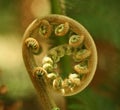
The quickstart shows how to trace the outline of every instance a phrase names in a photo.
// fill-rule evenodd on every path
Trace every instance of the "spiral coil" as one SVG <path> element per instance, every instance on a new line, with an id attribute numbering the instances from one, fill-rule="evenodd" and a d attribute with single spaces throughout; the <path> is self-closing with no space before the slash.
<path id="1" fill-rule="evenodd" d="M 75 94 L 83 90 L 91 81 L 94 75 L 96 69 L 97 61 L 97 55 L 96 48 L 94 42 L 92 38 L 86 29 L 79 23 L 72 19 L 65 16 L 59 15 L 51 15 L 35 20 L 29 27 L 24 35 L 23 48 L 23 57 L 30 76 L 34 81 L 34 78 L 38 78 L 44 74 L 47 82 L 48 86 L 57 92 L 65 96 L 67 96 Z M 73 70 L 67 77 L 63 78 L 59 72 L 59 67 L 58 63 L 60 63 L 61 58 L 65 56 L 67 56 L 66 55 L 71 57 L 73 61 Z M 46 42 L 51 45 L 47 47 L 47 51 L 44 55 L 42 53 L 44 51 L 43 47 L 44 42 Z M 35 57 L 37 53 L 38 56 L 43 55 L 42 57 L 40 60 L 40 64 L 38 64 L 37 65 Z M 57 40 L 62 39 L 60 38 L 65 39 L 66 42 L 60 44 L 56 44 Z M 32 71 L 37 69 L 38 71 L 37 73 L 38 77 L 32 77 L 34 76 L 30 74 L 35 72 Z M 30 54 L 30 47 L 32 52 Z M 56 42 L 52 44 L 51 42 Z M 38 50 L 42 50 L 41 52 Z"/>

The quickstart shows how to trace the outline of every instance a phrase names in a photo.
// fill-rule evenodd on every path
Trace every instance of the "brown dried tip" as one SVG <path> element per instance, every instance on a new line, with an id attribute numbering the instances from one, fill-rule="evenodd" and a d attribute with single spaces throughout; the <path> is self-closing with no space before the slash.
<path id="1" fill-rule="evenodd" d="M 0 94 L 2 95 L 6 94 L 8 90 L 6 86 L 5 85 L 1 85 L 3 86 L 0 86 Z"/>

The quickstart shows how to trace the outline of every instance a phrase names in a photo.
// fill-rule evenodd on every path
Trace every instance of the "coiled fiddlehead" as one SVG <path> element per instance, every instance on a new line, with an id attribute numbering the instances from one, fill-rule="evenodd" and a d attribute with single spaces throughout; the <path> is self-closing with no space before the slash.
<path id="1" fill-rule="evenodd" d="M 32 38 L 29 38 L 25 40 L 25 43 L 27 47 L 31 49 L 31 51 L 35 54 L 39 53 L 40 48 L 39 44 L 36 39 Z"/>
<path id="2" fill-rule="evenodd" d="M 30 26 L 25 33 L 23 43 L 23 56 L 26 67 L 31 78 L 38 92 L 44 96 L 43 99 L 49 100 L 50 104 L 46 103 L 47 108 L 53 109 L 56 106 L 52 106 L 52 102 L 50 97 L 49 96 L 49 95 L 45 96 L 45 92 L 46 93 L 48 94 L 50 89 L 52 89 L 62 95 L 67 96 L 73 95 L 81 91 L 89 84 L 93 77 L 96 69 L 97 61 L 97 55 L 96 48 L 94 42 L 92 38 L 88 32 L 82 25 L 70 18 L 60 15 L 50 15 L 40 19 L 36 19 Z M 64 56 L 70 56 L 74 65 L 71 66 L 72 70 L 67 77 L 63 78 L 60 73 L 58 64 Z M 47 48 L 45 54 L 43 48 L 45 42 L 47 42 L 49 46 L 45 48 Z M 63 38 L 65 42 L 60 43 L 56 43 L 58 38 L 58 40 Z M 36 58 L 36 53 L 38 53 L 37 55 L 41 58 L 38 62 Z M 40 53 L 38 50 L 41 48 L 41 49 Z M 29 48 L 32 48 L 32 52 L 30 51 L 31 49 Z M 44 91 L 40 90 L 42 88 Z M 37 75 L 37 77 L 33 76 Z M 35 37 L 30 37 L 33 36 Z M 66 66 L 68 65 L 67 63 Z M 64 69 L 63 72 L 64 74 Z"/>
<path id="3" fill-rule="evenodd" d="M 68 22 L 66 22 L 63 24 L 58 25 L 55 29 L 55 35 L 58 36 L 64 36 L 69 30 L 69 26 Z"/>

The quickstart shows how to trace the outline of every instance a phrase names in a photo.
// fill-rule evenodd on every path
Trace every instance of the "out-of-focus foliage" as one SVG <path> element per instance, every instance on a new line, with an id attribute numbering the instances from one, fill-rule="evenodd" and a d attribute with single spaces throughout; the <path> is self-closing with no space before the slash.
<path id="1" fill-rule="evenodd" d="M 100 1 L 92 0 L 66 0 L 67 11 L 67 15 L 77 20 L 85 26 L 89 31 L 92 34 L 93 38 L 106 40 L 112 42 L 110 43 L 114 43 L 119 49 L 120 47 L 120 39 L 119 34 L 120 36 L 120 29 L 119 31 L 120 25 L 120 21 L 119 23 L 120 18 L 120 14 L 119 12 L 120 8 L 119 3 L 120 5 L 120 1 L 116 0 L 98 0 Z"/>
<path id="2" fill-rule="evenodd" d="M 19 4 L 20 6 L 20 1 L 12 0 L 0 0 L 0 33 L 7 34 L 9 32 L 10 33 L 14 32 L 13 33 L 17 31 L 18 31 L 20 23 L 20 11 Z"/>
<path id="3" fill-rule="evenodd" d="M 103 96 L 98 94 L 92 90 L 91 89 L 87 89 L 85 90 L 78 95 L 71 97 L 68 98 L 68 104 L 70 103 L 72 104 L 68 105 L 68 110 L 117 110 L 117 107 L 115 102 L 109 98 L 103 97 Z"/>
<path id="4" fill-rule="evenodd" d="M 98 65 L 96 73 L 94 78 L 91 84 L 87 89 L 76 95 L 75 96 L 67 97 L 67 110 L 120 110 L 120 93 L 119 95 L 120 86 L 119 82 L 120 82 L 120 30 L 120 21 L 119 23 L 120 17 L 120 1 L 118 0 L 82 0 L 66 0 L 66 10 L 67 16 L 68 16 L 75 19 L 85 26 L 88 31 L 90 32 L 94 39 L 97 47 L 98 53 Z M 16 46 L 16 41 L 12 40 L 9 34 L 10 33 L 12 33 L 15 39 L 16 39 L 21 38 L 21 33 L 18 33 L 19 29 L 23 28 L 21 24 L 22 20 L 27 20 L 24 23 L 28 20 L 31 15 L 28 7 L 32 7 L 29 5 L 25 5 L 26 7 L 22 8 L 21 3 L 28 3 L 24 1 L 32 2 L 30 1 L 32 0 L 17 0 L 0 0 L 0 38 L 2 38 L 6 37 L 6 43 L 10 43 L 15 45 L 16 48 L 21 49 Z M 0 61 L 0 86 L 2 82 L 6 82 L 8 86 L 8 88 L 10 88 L 6 97 L 8 101 L 8 98 L 10 98 L 10 102 L 13 99 L 17 100 L 17 98 L 24 98 L 25 100 L 24 102 L 28 104 L 28 108 L 32 110 L 34 107 L 33 108 L 30 106 L 36 106 L 35 102 L 33 99 L 34 95 L 29 98 L 28 99 L 27 95 L 32 95 L 32 93 L 34 94 L 34 88 L 32 87 L 29 79 L 25 69 L 22 63 L 24 63 L 21 61 L 19 65 L 18 63 L 20 62 L 16 61 L 16 65 L 18 64 L 17 69 L 16 66 L 15 66 L 10 69 L 1 68 L 5 66 L 1 64 L 4 61 Z M 13 55 L 18 57 L 22 57 L 19 55 L 21 51 L 15 51 L 15 49 L 10 46 L 5 44 L 4 47 L 5 45 L 8 49 L 6 54 Z M 6 62 L 8 62 L 5 67 L 11 67 L 11 61 L 6 59 L 5 63 Z M 3 48 L 2 49 L 4 43 L 0 42 L 1 51 L 0 52 L 2 52 Z M 29 16 L 25 16 L 22 14 L 26 11 Z M 8 50 L 14 53 L 15 54 L 9 54 Z M 7 59 L 12 59 L 13 56 L 9 56 L 9 58 Z M 0 100 L 5 97 L 0 96 Z M 1 72 L 4 77 L 1 78 Z M 21 41 L 20 39 L 19 39 L 19 46 Z M 66 66 L 66 71 L 69 70 Z M 24 16 L 24 19 L 22 17 L 20 16 Z M 8 34 L 6 35 L 4 37 L 4 34 Z M 2 56 L 3 54 L 0 53 Z"/>
<path id="5" fill-rule="evenodd" d="M 93 37 L 95 41 L 98 51 L 98 65 L 96 73 L 94 78 L 91 84 L 87 89 L 75 96 L 69 97 L 68 100 L 68 110 L 115 110 L 119 110 L 120 108 L 120 97 L 119 92 L 120 88 L 119 84 L 120 80 L 120 66 L 119 68 L 120 62 L 120 34 L 120 29 L 119 31 L 120 25 L 120 21 L 119 23 L 120 15 L 119 13 L 120 7 L 119 8 L 120 1 L 116 0 L 98 0 L 100 1 L 92 0 L 75 0 L 77 1 L 71 0 L 67 0 L 66 4 L 67 6 L 67 15 L 75 19 L 80 22 L 80 23 L 86 27 Z"/>

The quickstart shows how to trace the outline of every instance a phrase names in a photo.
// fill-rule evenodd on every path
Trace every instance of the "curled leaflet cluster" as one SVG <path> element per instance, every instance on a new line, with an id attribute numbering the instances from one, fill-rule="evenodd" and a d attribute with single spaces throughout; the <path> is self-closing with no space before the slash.
<path id="1" fill-rule="evenodd" d="M 46 83 L 50 86 L 48 87 L 51 88 L 57 92 L 65 96 L 73 95 L 83 90 L 91 81 L 94 75 L 96 69 L 97 61 L 97 55 L 96 48 L 94 42 L 92 38 L 86 29 L 79 23 L 72 19 L 65 16 L 59 15 L 50 15 L 40 19 L 36 19 L 29 27 L 25 33 L 23 50 L 27 50 L 27 52 L 23 55 L 26 66 L 29 66 L 28 69 L 33 69 L 31 70 L 33 74 L 30 74 L 31 77 L 36 78 L 42 77 L 42 75 L 45 76 Z M 72 70 L 68 75 L 67 77 L 63 78 L 61 74 L 64 74 L 64 70 L 63 73 L 60 73 L 59 68 L 59 64 L 63 56 L 67 56 L 71 57 L 72 61 L 72 65 L 71 67 L 67 67 L 67 63 L 65 68 L 72 68 Z M 44 54 L 44 42 L 48 45 L 46 50 Z M 37 56 L 41 55 L 41 59 L 38 61 L 36 61 L 36 56 Z M 35 77 L 33 76 L 37 73 L 39 77 Z M 33 71 L 37 69 L 37 72 Z M 25 60 L 29 58 L 30 56 L 29 60 Z"/>

